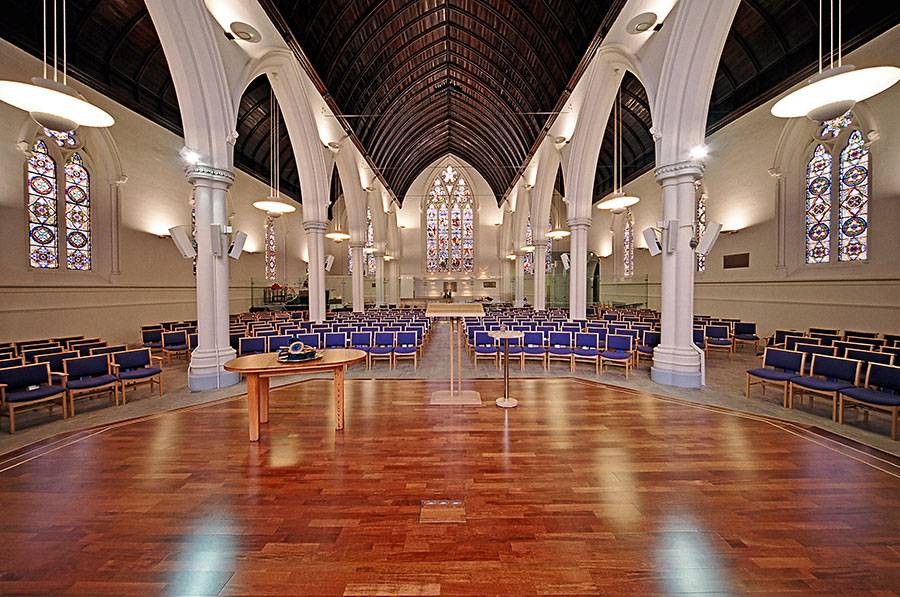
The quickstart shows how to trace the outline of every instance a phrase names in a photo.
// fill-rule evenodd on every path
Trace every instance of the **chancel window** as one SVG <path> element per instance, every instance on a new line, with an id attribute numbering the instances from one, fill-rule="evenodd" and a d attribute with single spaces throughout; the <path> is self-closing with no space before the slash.
<path id="1" fill-rule="evenodd" d="M 430 273 L 449 273 L 453 272 L 470 273 L 474 270 L 474 250 L 475 204 L 467 181 L 452 165 L 448 165 L 433 181 L 425 208 L 426 271 Z"/>
<path id="2" fill-rule="evenodd" d="M 830 263 L 836 253 L 838 262 L 866 261 L 868 257 L 870 154 L 860 130 L 853 127 L 853 114 L 849 113 L 823 124 L 817 132 L 818 140 L 807 163 L 805 182 L 805 259 L 808 264 Z"/>

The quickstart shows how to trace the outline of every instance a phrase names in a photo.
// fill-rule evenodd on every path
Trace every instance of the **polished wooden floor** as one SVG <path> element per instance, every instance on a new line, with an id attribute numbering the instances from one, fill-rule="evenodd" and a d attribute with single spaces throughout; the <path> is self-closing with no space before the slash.
<path id="1" fill-rule="evenodd" d="M 803 428 L 575 380 L 513 380 L 512 390 L 522 406 L 505 412 L 487 403 L 502 390 L 500 381 L 473 382 L 470 387 L 482 391 L 486 407 L 427 406 L 427 393 L 444 386 L 420 381 L 347 381 L 346 429 L 335 432 L 329 381 L 311 381 L 272 392 L 271 417 L 257 444 L 248 443 L 245 399 L 236 399 L 52 440 L 5 458 L 0 465 L 0 594 L 428 595 L 562 595 L 747 594 L 888 595 L 900 590 L 900 467 L 888 457 L 865 452 Z"/>

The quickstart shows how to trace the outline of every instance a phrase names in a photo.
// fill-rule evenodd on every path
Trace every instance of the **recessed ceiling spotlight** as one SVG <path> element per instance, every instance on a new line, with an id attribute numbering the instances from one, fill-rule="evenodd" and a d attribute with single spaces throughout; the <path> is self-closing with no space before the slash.
<path id="1" fill-rule="evenodd" d="M 631 19 L 626 27 L 627 32 L 634 35 L 645 33 L 652 30 L 656 24 L 658 17 L 656 13 L 650 12 L 646 12 L 638 15 Z"/>
<path id="2" fill-rule="evenodd" d="M 261 35 L 257 29 L 246 23 L 238 21 L 235 21 L 230 24 L 229 28 L 234 37 L 242 41 L 250 43 L 258 43 L 261 39 Z"/>

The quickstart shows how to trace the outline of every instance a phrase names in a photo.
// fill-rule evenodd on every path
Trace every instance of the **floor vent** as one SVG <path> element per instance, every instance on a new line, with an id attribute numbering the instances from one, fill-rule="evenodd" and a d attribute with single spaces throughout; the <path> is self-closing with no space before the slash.
<path id="1" fill-rule="evenodd" d="M 466 513 L 465 502 L 462 500 L 422 500 L 419 521 L 421 523 L 466 523 Z"/>

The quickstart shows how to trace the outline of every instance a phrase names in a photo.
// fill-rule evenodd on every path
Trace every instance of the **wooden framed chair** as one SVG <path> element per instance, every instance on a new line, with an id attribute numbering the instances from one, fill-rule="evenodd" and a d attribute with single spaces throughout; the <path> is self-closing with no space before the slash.
<path id="1" fill-rule="evenodd" d="M 706 325 L 704 329 L 705 353 L 709 354 L 714 351 L 723 351 L 730 355 L 734 352 L 734 342 L 729 325 Z"/>
<path id="2" fill-rule="evenodd" d="M 372 334 L 369 332 L 351 332 L 350 337 L 350 347 L 357 350 L 360 350 L 366 353 L 366 369 L 369 369 L 371 365 L 369 352 L 372 346 Z"/>
<path id="3" fill-rule="evenodd" d="M 395 336 L 393 332 L 386 332 L 382 331 L 374 333 L 373 346 L 369 349 L 370 361 L 372 364 L 379 359 L 386 359 L 391 369 L 393 368 L 393 354 L 395 342 Z"/>
<path id="4" fill-rule="evenodd" d="M 557 332 L 550 332 L 548 336 L 547 357 L 546 367 L 549 369 L 551 362 L 555 360 L 564 362 L 568 364 L 570 371 L 574 369 L 573 359 L 572 334 L 567 331 L 559 331 Z"/>
<path id="5" fill-rule="evenodd" d="M 794 350 L 805 353 L 807 356 L 802 374 L 805 375 L 809 374 L 813 355 L 818 354 L 828 356 L 836 356 L 836 348 L 832 346 L 825 346 L 814 344 L 796 343 L 794 349 Z"/>
<path id="6" fill-rule="evenodd" d="M 417 369 L 418 351 L 417 336 L 415 331 L 404 331 L 396 333 L 396 343 L 394 349 L 394 362 L 395 366 L 402 359 L 412 359 L 414 363 L 414 369 Z"/>
<path id="7" fill-rule="evenodd" d="M 824 355 L 813 355 L 812 362 L 809 375 L 797 376 L 790 379 L 788 394 L 788 408 L 793 408 L 793 395 L 829 398 L 832 402 L 832 420 L 837 421 L 839 396 L 841 390 L 858 385 L 862 363 L 856 360 L 838 357 L 832 357 Z"/>
<path id="8" fill-rule="evenodd" d="M 869 362 L 865 377 L 865 387 L 857 387 L 845 388 L 839 391 L 838 422 L 843 424 L 845 403 L 873 410 L 887 412 L 891 418 L 891 439 L 897 441 L 898 417 L 900 410 L 900 367 L 891 365 Z"/>
<path id="9" fill-rule="evenodd" d="M 754 351 L 758 351 L 759 347 L 760 338 L 757 331 L 757 324 L 754 322 L 735 322 L 733 329 L 733 336 L 735 347 L 753 344 Z"/>
<path id="10" fill-rule="evenodd" d="M 66 375 L 66 391 L 69 402 L 69 412 L 73 417 L 75 413 L 74 404 L 75 398 L 111 392 L 117 406 L 119 403 L 119 379 L 113 374 L 108 355 L 98 355 L 94 356 L 83 356 L 64 360 L 64 371 Z"/>
<path id="11" fill-rule="evenodd" d="M 14 356 L 0 359 L 0 369 L 2 369 L 21 366 L 25 364 L 23 356 Z"/>
<path id="12" fill-rule="evenodd" d="M 51 415 L 55 403 L 60 402 L 62 406 L 63 419 L 68 416 L 66 401 L 66 388 L 61 385 L 54 385 L 51 380 L 49 364 L 43 363 L 37 363 L 0 369 L 0 417 L 9 416 L 9 434 L 15 433 L 15 414 L 17 410 L 30 410 L 47 407 Z"/>
<path id="13" fill-rule="evenodd" d="M 149 348 L 141 348 L 133 350 L 118 352 L 111 355 L 113 372 L 119 381 L 122 400 L 122 404 L 126 404 L 126 387 L 131 386 L 136 386 L 149 383 L 151 392 L 155 383 L 158 387 L 158 393 L 162 397 L 163 389 L 161 377 L 162 372 L 161 368 L 162 358 L 152 355 Z M 154 361 L 158 362 L 160 366 L 154 366 Z"/>
<path id="14" fill-rule="evenodd" d="M 761 385 L 764 394 L 766 386 L 773 385 L 782 389 L 783 395 L 783 406 L 788 409 L 789 401 L 789 391 L 790 379 L 803 374 L 807 355 L 802 352 L 783 349 L 771 346 L 764 349 L 762 367 L 746 370 L 746 379 L 745 397 L 749 398 L 752 385 Z"/>
<path id="15" fill-rule="evenodd" d="M 547 352 L 544 333 L 540 331 L 529 331 L 524 333 L 522 344 L 522 351 L 520 357 L 520 370 L 524 369 L 525 362 L 528 360 L 540 360 L 542 368 L 546 368 Z"/>
<path id="16" fill-rule="evenodd" d="M 593 363 L 595 367 L 595 374 L 599 376 L 600 360 L 600 349 L 599 338 L 597 334 L 583 332 L 575 334 L 572 356 L 572 370 L 574 372 L 577 362 L 584 362 Z"/>
<path id="17" fill-rule="evenodd" d="M 477 369 L 478 359 L 488 359 L 494 362 L 495 367 L 499 367 L 499 348 L 495 339 L 491 337 L 487 331 L 479 331 L 475 333 L 473 351 L 474 364 Z"/>
<path id="18" fill-rule="evenodd" d="M 162 350 L 164 359 L 169 360 L 175 357 L 182 356 L 187 357 L 189 354 L 189 348 L 187 334 L 184 330 L 164 332 L 162 339 L 163 339 Z"/>
<path id="19" fill-rule="evenodd" d="M 643 331 L 641 343 L 636 347 L 636 366 L 640 367 L 641 358 L 649 359 L 652 363 L 653 356 L 655 349 L 661 342 L 661 332 L 651 330 Z"/>
<path id="20" fill-rule="evenodd" d="M 242 356 L 256 354 L 267 353 L 266 338 L 262 337 L 244 337 L 238 339 L 238 356 Z"/>
<path id="21" fill-rule="evenodd" d="M 608 334 L 606 340 L 606 349 L 601 354 L 600 373 L 602 374 L 609 365 L 624 367 L 625 377 L 627 379 L 634 359 L 633 348 L 633 337 L 628 335 Z"/>

